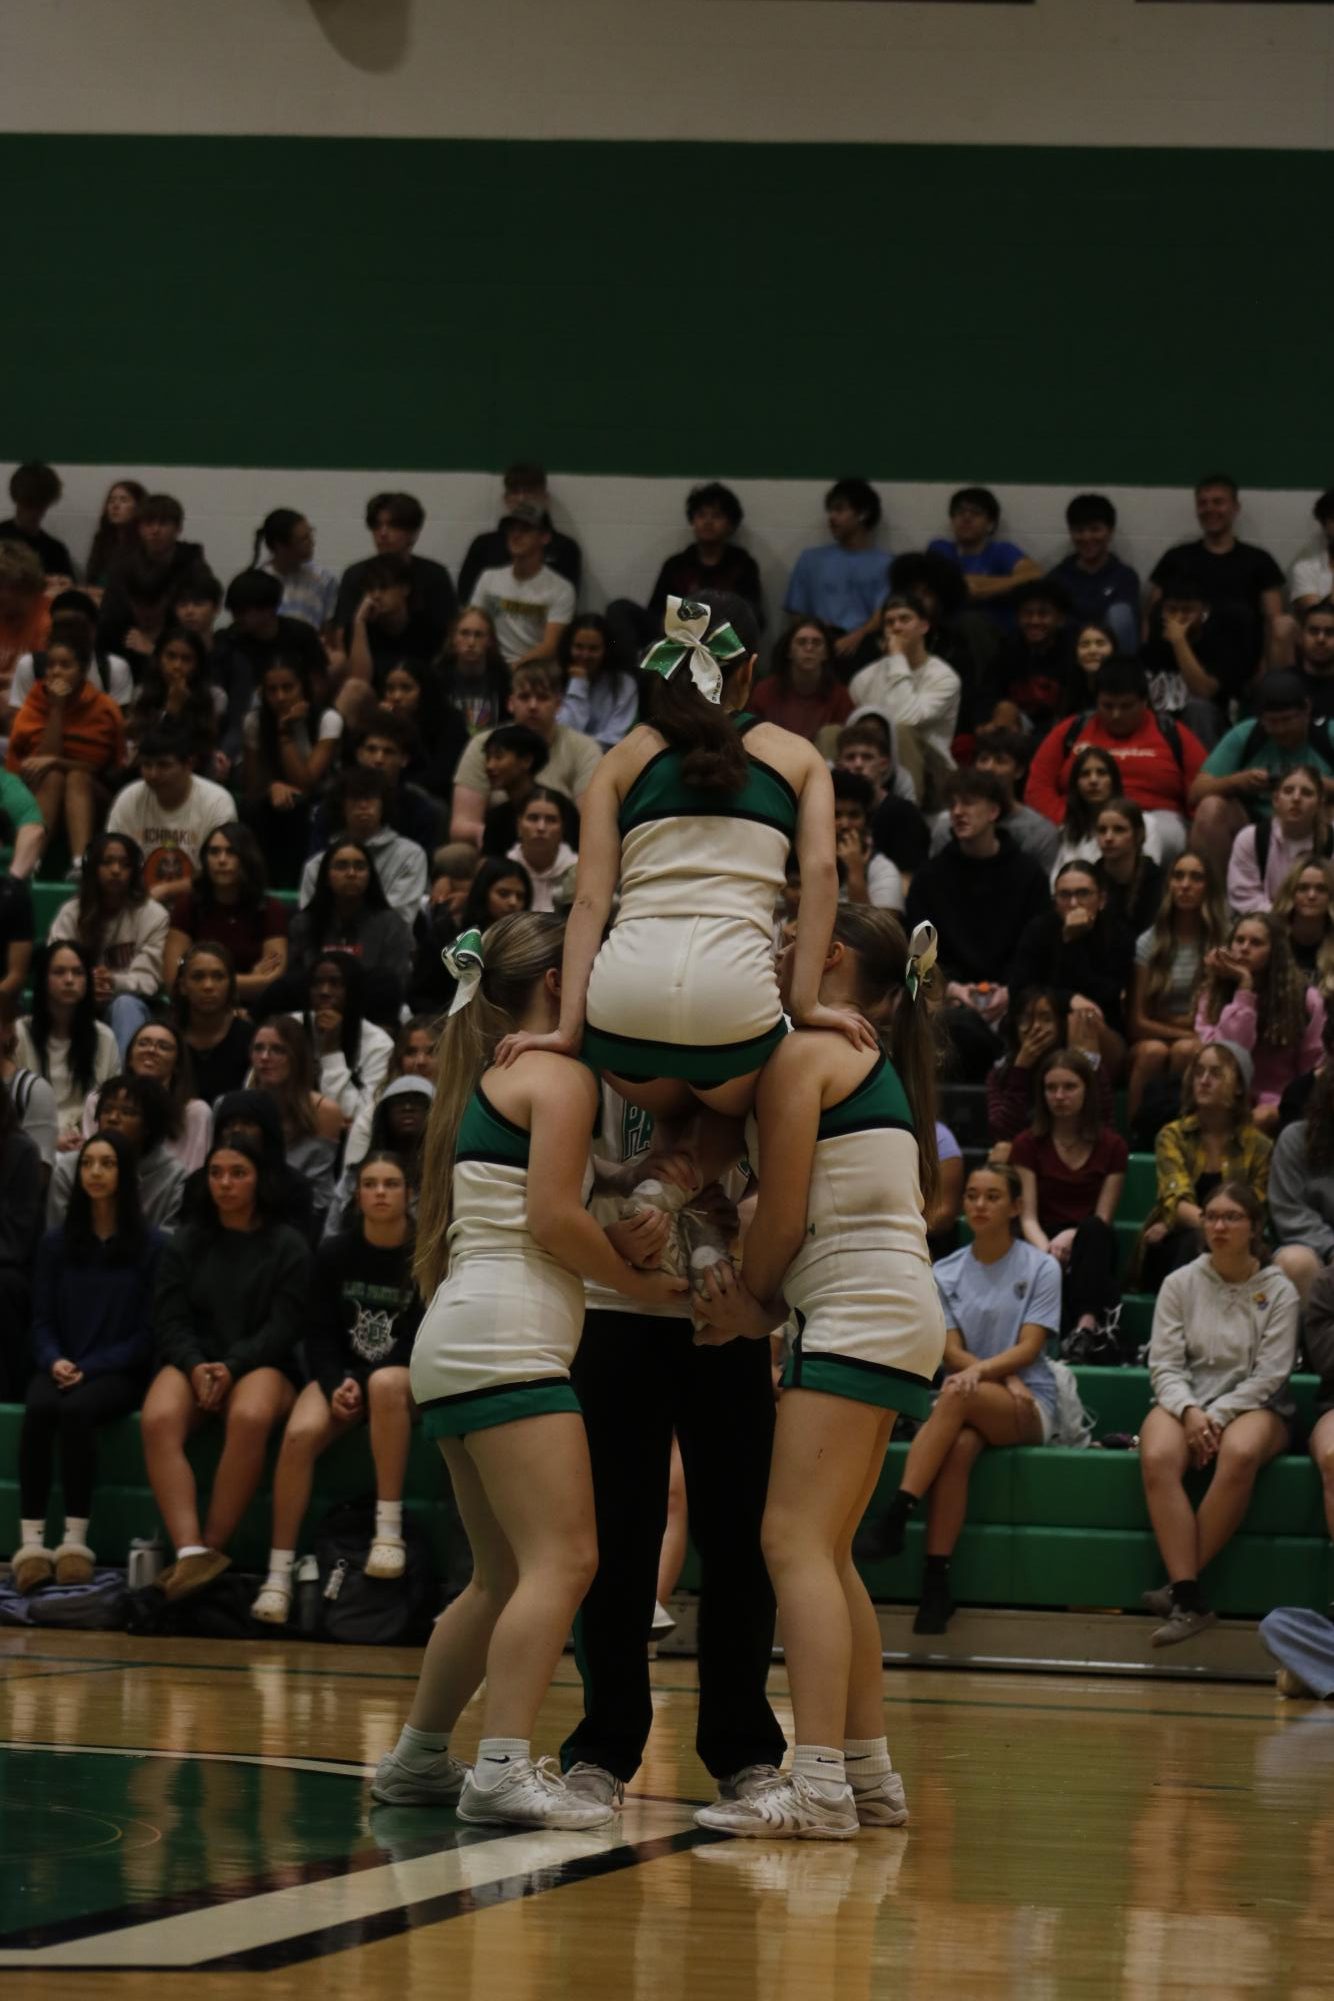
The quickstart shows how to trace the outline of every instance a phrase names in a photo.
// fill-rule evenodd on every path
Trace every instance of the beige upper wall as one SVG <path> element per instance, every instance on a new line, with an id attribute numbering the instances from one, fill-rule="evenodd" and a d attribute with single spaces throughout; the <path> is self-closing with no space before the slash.
<path id="1" fill-rule="evenodd" d="M 1033 6 L 918 4 L 918 0 L 220 0 L 8 0 L 0 41 L 0 131 L 381 137 L 697 139 L 1326 149 L 1334 136 L 1334 8 L 1306 5 L 1143 5 L 1134 0 L 1040 0 Z"/>

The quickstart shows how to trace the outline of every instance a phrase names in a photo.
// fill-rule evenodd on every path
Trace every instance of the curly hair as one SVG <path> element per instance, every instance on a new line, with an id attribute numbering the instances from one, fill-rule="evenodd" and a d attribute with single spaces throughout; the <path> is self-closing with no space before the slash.
<path id="1" fill-rule="evenodd" d="M 1286 924 L 1273 913 L 1251 912 L 1239 917 L 1232 926 L 1228 942 L 1233 943 L 1243 923 L 1262 924 L 1270 940 L 1270 957 L 1255 986 L 1257 1009 L 1257 1046 L 1262 1043 L 1279 1050 L 1300 1046 L 1306 1023 L 1306 984 L 1293 955 Z M 1206 1019 L 1216 1024 L 1224 1008 L 1236 994 L 1238 981 L 1212 973 L 1204 990 Z"/>

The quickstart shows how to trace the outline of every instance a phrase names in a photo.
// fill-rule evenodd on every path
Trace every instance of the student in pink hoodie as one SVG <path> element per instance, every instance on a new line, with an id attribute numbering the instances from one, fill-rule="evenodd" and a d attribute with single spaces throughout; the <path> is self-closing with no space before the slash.
<path id="1" fill-rule="evenodd" d="M 1237 918 L 1227 946 L 1207 952 L 1204 962 L 1209 976 L 1201 992 L 1194 1029 L 1201 1042 L 1227 1041 L 1249 1052 L 1254 1063 L 1253 1092 L 1256 1127 L 1271 1136 L 1277 1131 L 1279 1098 L 1295 1077 L 1316 1068 L 1321 1059 L 1325 1006 L 1319 991 L 1308 986 L 1294 959 L 1285 925 L 1268 912 L 1254 912 Z"/>

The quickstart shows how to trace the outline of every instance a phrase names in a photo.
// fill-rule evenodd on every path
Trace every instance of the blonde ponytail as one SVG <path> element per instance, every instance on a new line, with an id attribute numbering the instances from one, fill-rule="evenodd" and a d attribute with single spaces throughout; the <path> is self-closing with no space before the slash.
<path id="1" fill-rule="evenodd" d="M 842 905 L 836 916 L 832 935 L 857 956 L 858 968 L 858 997 L 899 1076 L 912 1113 L 918 1145 L 922 1194 L 928 1208 L 935 1194 L 940 1173 L 936 1134 L 936 1081 L 939 1059 L 935 1011 L 928 981 L 913 999 L 906 987 L 909 945 L 902 923 L 887 910 L 858 905 Z"/>

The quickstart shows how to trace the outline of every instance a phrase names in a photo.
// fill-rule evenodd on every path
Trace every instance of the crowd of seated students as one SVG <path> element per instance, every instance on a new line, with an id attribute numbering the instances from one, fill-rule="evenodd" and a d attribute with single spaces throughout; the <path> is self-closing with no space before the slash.
<path id="1" fill-rule="evenodd" d="M 256 531 L 253 565 L 223 584 L 171 496 L 115 481 L 82 567 L 42 524 L 62 492 L 50 467 L 19 467 L 0 534 L 0 814 L 10 855 L 0 895 L 0 1290 L 4 1394 L 28 1401 L 22 1475 L 28 1575 L 84 1575 L 97 1426 L 140 1404 L 153 1489 L 178 1551 L 177 1591 L 213 1575 L 260 1474 L 268 1434 L 291 1417 L 263 1616 L 280 1619 L 313 1460 L 344 1428 L 369 1417 L 383 1515 L 378 1563 L 394 1574 L 406 1433 L 400 1375 L 412 1310 L 380 1361 L 355 1350 L 357 1273 L 390 1255 L 406 1270 L 435 1022 L 453 994 L 441 947 L 513 909 L 563 907 L 578 846 L 578 802 L 599 759 L 638 719 L 640 650 L 659 630 L 668 595 L 725 592 L 764 637 L 754 711 L 814 740 L 833 766 L 841 894 L 937 924 L 948 1075 L 986 1088 L 989 1157 L 972 1172 L 942 1125 L 943 1190 L 928 1221 L 951 1329 L 945 1393 L 914 1444 L 892 1533 L 929 1493 L 925 1631 L 949 1616 L 948 1566 L 978 1451 L 1053 1437 L 1057 1405 L 1046 1353 L 1128 1359 L 1119 1302 L 1129 1280 L 1159 1293 L 1146 1487 L 1171 1590 L 1160 1608 L 1176 1639 L 1207 1622 L 1198 1573 L 1240 1521 L 1256 1470 L 1292 1437 L 1282 1398 L 1252 1394 L 1296 1348 L 1298 1300 L 1320 1303 L 1334 1243 L 1334 1106 L 1327 999 L 1334 990 L 1334 605 L 1328 551 L 1297 561 L 1288 594 L 1273 557 L 1236 536 L 1240 498 L 1230 478 L 1207 476 L 1195 492 L 1200 537 L 1166 551 L 1145 583 L 1115 552 L 1116 510 L 1103 495 L 1077 494 L 1066 511 L 1071 546 L 1048 571 L 1002 532 L 1002 503 L 987 488 L 960 488 L 928 548 L 888 553 L 881 495 L 863 478 L 838 479 L 824 496 L 829 540 L 799 554 L 769 628 L 739 496 L 715 481 L 689 491 L 690 544 L 664 562 L 645 600 L 582 611 L 583 552 L 553 524 L 546 472 L 521 463 L 505 473 L 498 524 L 476 534 L 457 577 L 417 549 L 427 517 L 413 495 L 381 491 L 365 507 L 372 552 L 339 575 L 315 562 L 315 526 L 297 508 L 276 507 Z M 1128 1131 L 1156 1150 L 1158 1190 L 1130 1273 L 1114 1232 L 1129 1156 L 1115 1116 L 1124 1089 Z M 1191 1293 L 1230 1300 L 1259 1275 L 1276 1309 L 1263 1327 L 1234 1315 L 1216 1352 L 1191 1324 Z M 183 1443 L 215 1415 L 226 1435 L 213 1497 L 201 1514 Z M 39 944 L 30 890 L 38 869 L 76 885 Z M 1181 1471 L 1216 1461 L 1219 1499 L 1188 1529 Z M 60 1548 L 44 1550 L 42 1514 L 58 1447 L 68 1512 Z M 801 884 L 793 869 L 774 932 L 797 918 Z M 1277 1261 L 1255 1262 L 1266 1201 Z M 1334 493 L 1314 510 L 1328 541 Z"/>

